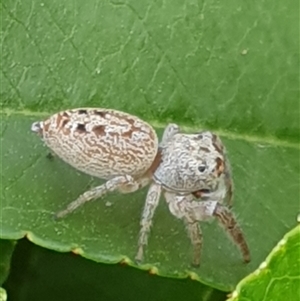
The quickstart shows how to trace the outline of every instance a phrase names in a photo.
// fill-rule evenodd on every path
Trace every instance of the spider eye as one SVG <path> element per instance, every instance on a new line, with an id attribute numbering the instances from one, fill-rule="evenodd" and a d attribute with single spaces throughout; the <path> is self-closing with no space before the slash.
<path id="1" fill-rule="evenodd" d="M 206 169 L 206 165 L 203 165 L 203 164 L 199 166 L 198 169 L 202 174 Z"/>

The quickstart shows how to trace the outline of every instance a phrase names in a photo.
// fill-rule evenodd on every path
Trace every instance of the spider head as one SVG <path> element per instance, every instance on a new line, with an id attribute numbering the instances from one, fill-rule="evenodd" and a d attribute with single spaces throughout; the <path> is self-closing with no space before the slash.
<path id="1" fill-rule="evenodd" d="M 211 132 L 206 131 L 198 134 L 176 134 L 171 141 L 166 144 L 162 151 L 162 158 L 161 163 L 154 174 L 154 179 L 162 185 L 167 190 L 182 193 L 188 193 L 196 191 L 213 192 L 223 187 L 226 167 L 225 155 L 224 154 L 225 150 L 223 145 L 219 138 Z"/>

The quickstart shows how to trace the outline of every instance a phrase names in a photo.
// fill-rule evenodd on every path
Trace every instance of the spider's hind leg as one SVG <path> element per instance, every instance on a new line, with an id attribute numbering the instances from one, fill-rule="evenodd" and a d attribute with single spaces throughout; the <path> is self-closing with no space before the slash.
<path id="1" fill-rule="evenodd" d="M 132 176 L 128 175 L 120 176 L 111 179 L 99 186 L 93 188 L 85 192 L 81 195 L 74 201 L 68 204 L 67 208 L 55 214 L 55 218 L 61 218 L 67 215 L 85 203 L 90 201 L 101 197 L 108 193 L 118 189 L 118 188 L 125 187 L 130 188 L 132 192 L 139 188 L 139 184 L 134 180 Z"/>

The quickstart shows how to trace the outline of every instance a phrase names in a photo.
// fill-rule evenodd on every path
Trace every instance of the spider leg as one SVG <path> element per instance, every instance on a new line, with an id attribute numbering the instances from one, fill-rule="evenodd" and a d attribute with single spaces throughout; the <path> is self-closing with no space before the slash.
<path id="1" fill-rule="evenodd" d="M 191 194 L 184 196 L 179 196 L 168 192 L 164 194 L 169 205 L 169 209 L 172 214 L 178 218 L 182 219 L 185 223 L 187 227 L 188 233 L 194 248 L 193 264 L 194 266 L 199 265 L 201 253 L 202 237 L 201 230 L 196 228 L 197 221 L 198 222 L 207 220 L 213 217 L 217 218 L 220 224 L 230 236 L 239 248 L 243 256 L 244 262 L 250 262 L 250 252 L 242 231 L 233 214 L 227 207 L 222 205 L 216 201 L 197 201 L 193 200 L 193 195 Z"/>
<path id="2" fill-rule="evenodd" d="M 99 186 L 93 188 L 85 192 L 81 195 L 74 201 L 69 204 L 66 209 L 62 210 L 55 214 L 55 218 L 61 218 L 67 215 L 85 203 L 94 199 L 100 198 L 107 193 L 126 186 L 128 192 L 129 188 L 133 191 L 137 190 L 139 187 L 139 183 L 134 180 L 130 175 L 126 175 L 124 176 L 120 176 L 113 178 L 105 183 Z"/>
<path id="3" fill-rule="evenodd" d="M 161 192 L 161 188 L 160 184 L 152 183 L 149 188 L 146 199 L 145 205 L 143 210 L 142 217 L 140 223 L 141 228 L 139 233 L 138 248 L 137 255 L 136 253 L 135 259 L 138 263 L 142 261 L 144 256 L 144 247 L 147 245 L 148 241 L 148 237 L 150 232 L 150 228 L 152 224 L 152 220 L 160 198 Z"/>
<path id="4" fill-rule="evenodd" d="M 225 180 L 224 178 L 226 188 L 226 192 L 225 201 L 228 207 L 231 208 L 233 203 L 233 189 L 234 189 L 231 172 L 230 164 L 226 156 L 225 159 L 225 169 L 224 174 Z"/>
<path id="5" fill-rule="evenodd" d="M 200 225 L 197 220 L 192 220 L 189 215 L 190 214 L 188 214 L 183 217 L 184 224 L 185 223 L 188 234 L 189 237 L 193 247 L 193 257 L 192 266 L 197 267 L 201 266 L 200 265 L 201 251 L 202 247 L 203 239 L 202 233 Z"/>
<path id="6" fill-rule="evenodd" d="M 205 219 L 207 215 L 205 211 L 207 206 L 204 206 L 203 202 L 192 201 L 194 196 L 192 194 L 181 196 L 169 192 L 165 192 L 165 197 L 168 204 L 170 212 L 176 217 L 183 220 L 186 226 L 187 232 L 193 247 L 193 255 L 192 266 L 199 267 L 200 263 L 201 256 L 201 252 L 203 240 L 202 233 L 199 221 Z"/>
<path id="7" fill-rule="evenodd" d="M 214 211 L 213 216 L 215 216 L 218 220 L 220 224 L 230 236 L 233 240 L 234 242 L 239 248 L 243 256 L 244 262 L 246 263 L 250 262 L 250 251 L 241 229 L 236 220 L 233 214 L 227 207 L 222 205 L 218 203 Z"/>
<path id="8" fill-rule="evenodd" d="M 144 177 L 139 178 L 134 182 L 126 183 L 121 185 L 117 188 L 119 192 L 123 193 L 124 194 L 131 193 L 144 187 L 150 183 L 151 180 L 152 179 L 146 176 Z"/>
<path id="9" fill-rule="evenodd" d="M 168 124 L 164 130 L 162 137 L 162 139 L 159 146 L 162 147 L 169 141 L 171 140 L 174 135 L 180 132 L 180 129 L 178 125 L 176 124 L 171 124 L 173 123 L 169 124 Z"/>

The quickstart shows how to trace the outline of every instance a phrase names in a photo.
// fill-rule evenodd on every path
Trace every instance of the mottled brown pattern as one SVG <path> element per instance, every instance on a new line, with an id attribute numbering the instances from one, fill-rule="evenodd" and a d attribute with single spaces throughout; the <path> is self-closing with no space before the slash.
<path id="1" fill-rule="evenodd" d="M 221 154 L 223 153 L 223 146 L 218 143 L 219 141 L 219 139 L 217 135 L 213 134 L 213 141 L 212 139 L 213 143 L 212 143 L 216 150 Z"/>
<path id="2" fill-rule="evenodd" d="M 76 128 L 78 132 L 83 133 L 87 132 L 86 131 L 86 128 L 84 124 L 77 124 L 77 128 Z"/>
<path id="3" fill-rule="evenodd" d="M 49 121 L 45 121 L 43 124 L 43 125 L 42 129 L 43 133 L 48 131 L 49 130 L 50 122 Z"/>
<path id="4" fill-rule="evenodd" d="M 160 164 L 161 162 L 162 154 L 160 149 L 159 148 L 156 156 L 152 164 L 146 172 L 145 175 L 152 177 L 152 176 L 157 168 Z"/>
<path id="5" fill-rule="evenodd" d="M 210 151 L 207 147 L 200 147 L 201 150 L 207 153 L 211 152 Z"/>
<path id="6" fill-rule="evenodd" d="M 97 111 L 99 110 L 95 110 L 93 111 L 95 115 L 98 115 L 104 118 L 105 118 L 106 114 L 106 112 L 104 111 L 99 111 L 101 110 Z"/>
<path id="7" fill-rule="evenodd" d="M 62 122 L 62 127 L 65 127 L 66 125 L 69 121 L 68 119 L 64 119 Z"/>
<path id="8" fill-rule="evenodd" d="M 216 164 L 217 162 L 216 168 L 218 176 L 221 176 L 219 175 L 223 174 L 224 170 L 224 161 L 222 159 L 218 158 L 216 158 Z"/>
<path id="9" fill-rule="evenodd" d="M 105 126 L 103 125 L 98 125 L 100 126 L 96 126 L 93 128 L 93 132 L 94 131 L 96 135 L 101 136 L 102 136 L 106 135 L 105 128 Z"/>
<path id="10" fill-rule="evenodd" d="M 228 186 L 227 194 L 228 202 L 229 206 L 232 206 L 233 190 L 232 188 L 232 184 L 233 183 L 229 182 L 227 188 Z"/>
<path id="11" fill-rule="evenodd" d="M 99 109 L 81 108 L 62 112 L 55 114 L 46 120 L 40 123 L 40 127 L 43 128 L 43 138 L 46 145 L 65 161 L 76 168 L 88 174 L 103 178 L 113 177 L 121 173 L 131 175 L 135 177 L 145 173 L 156 156 L 158 141 L 155 131 L 152 127 L 137 117 L 118 111 L 106 109 Z"/>

